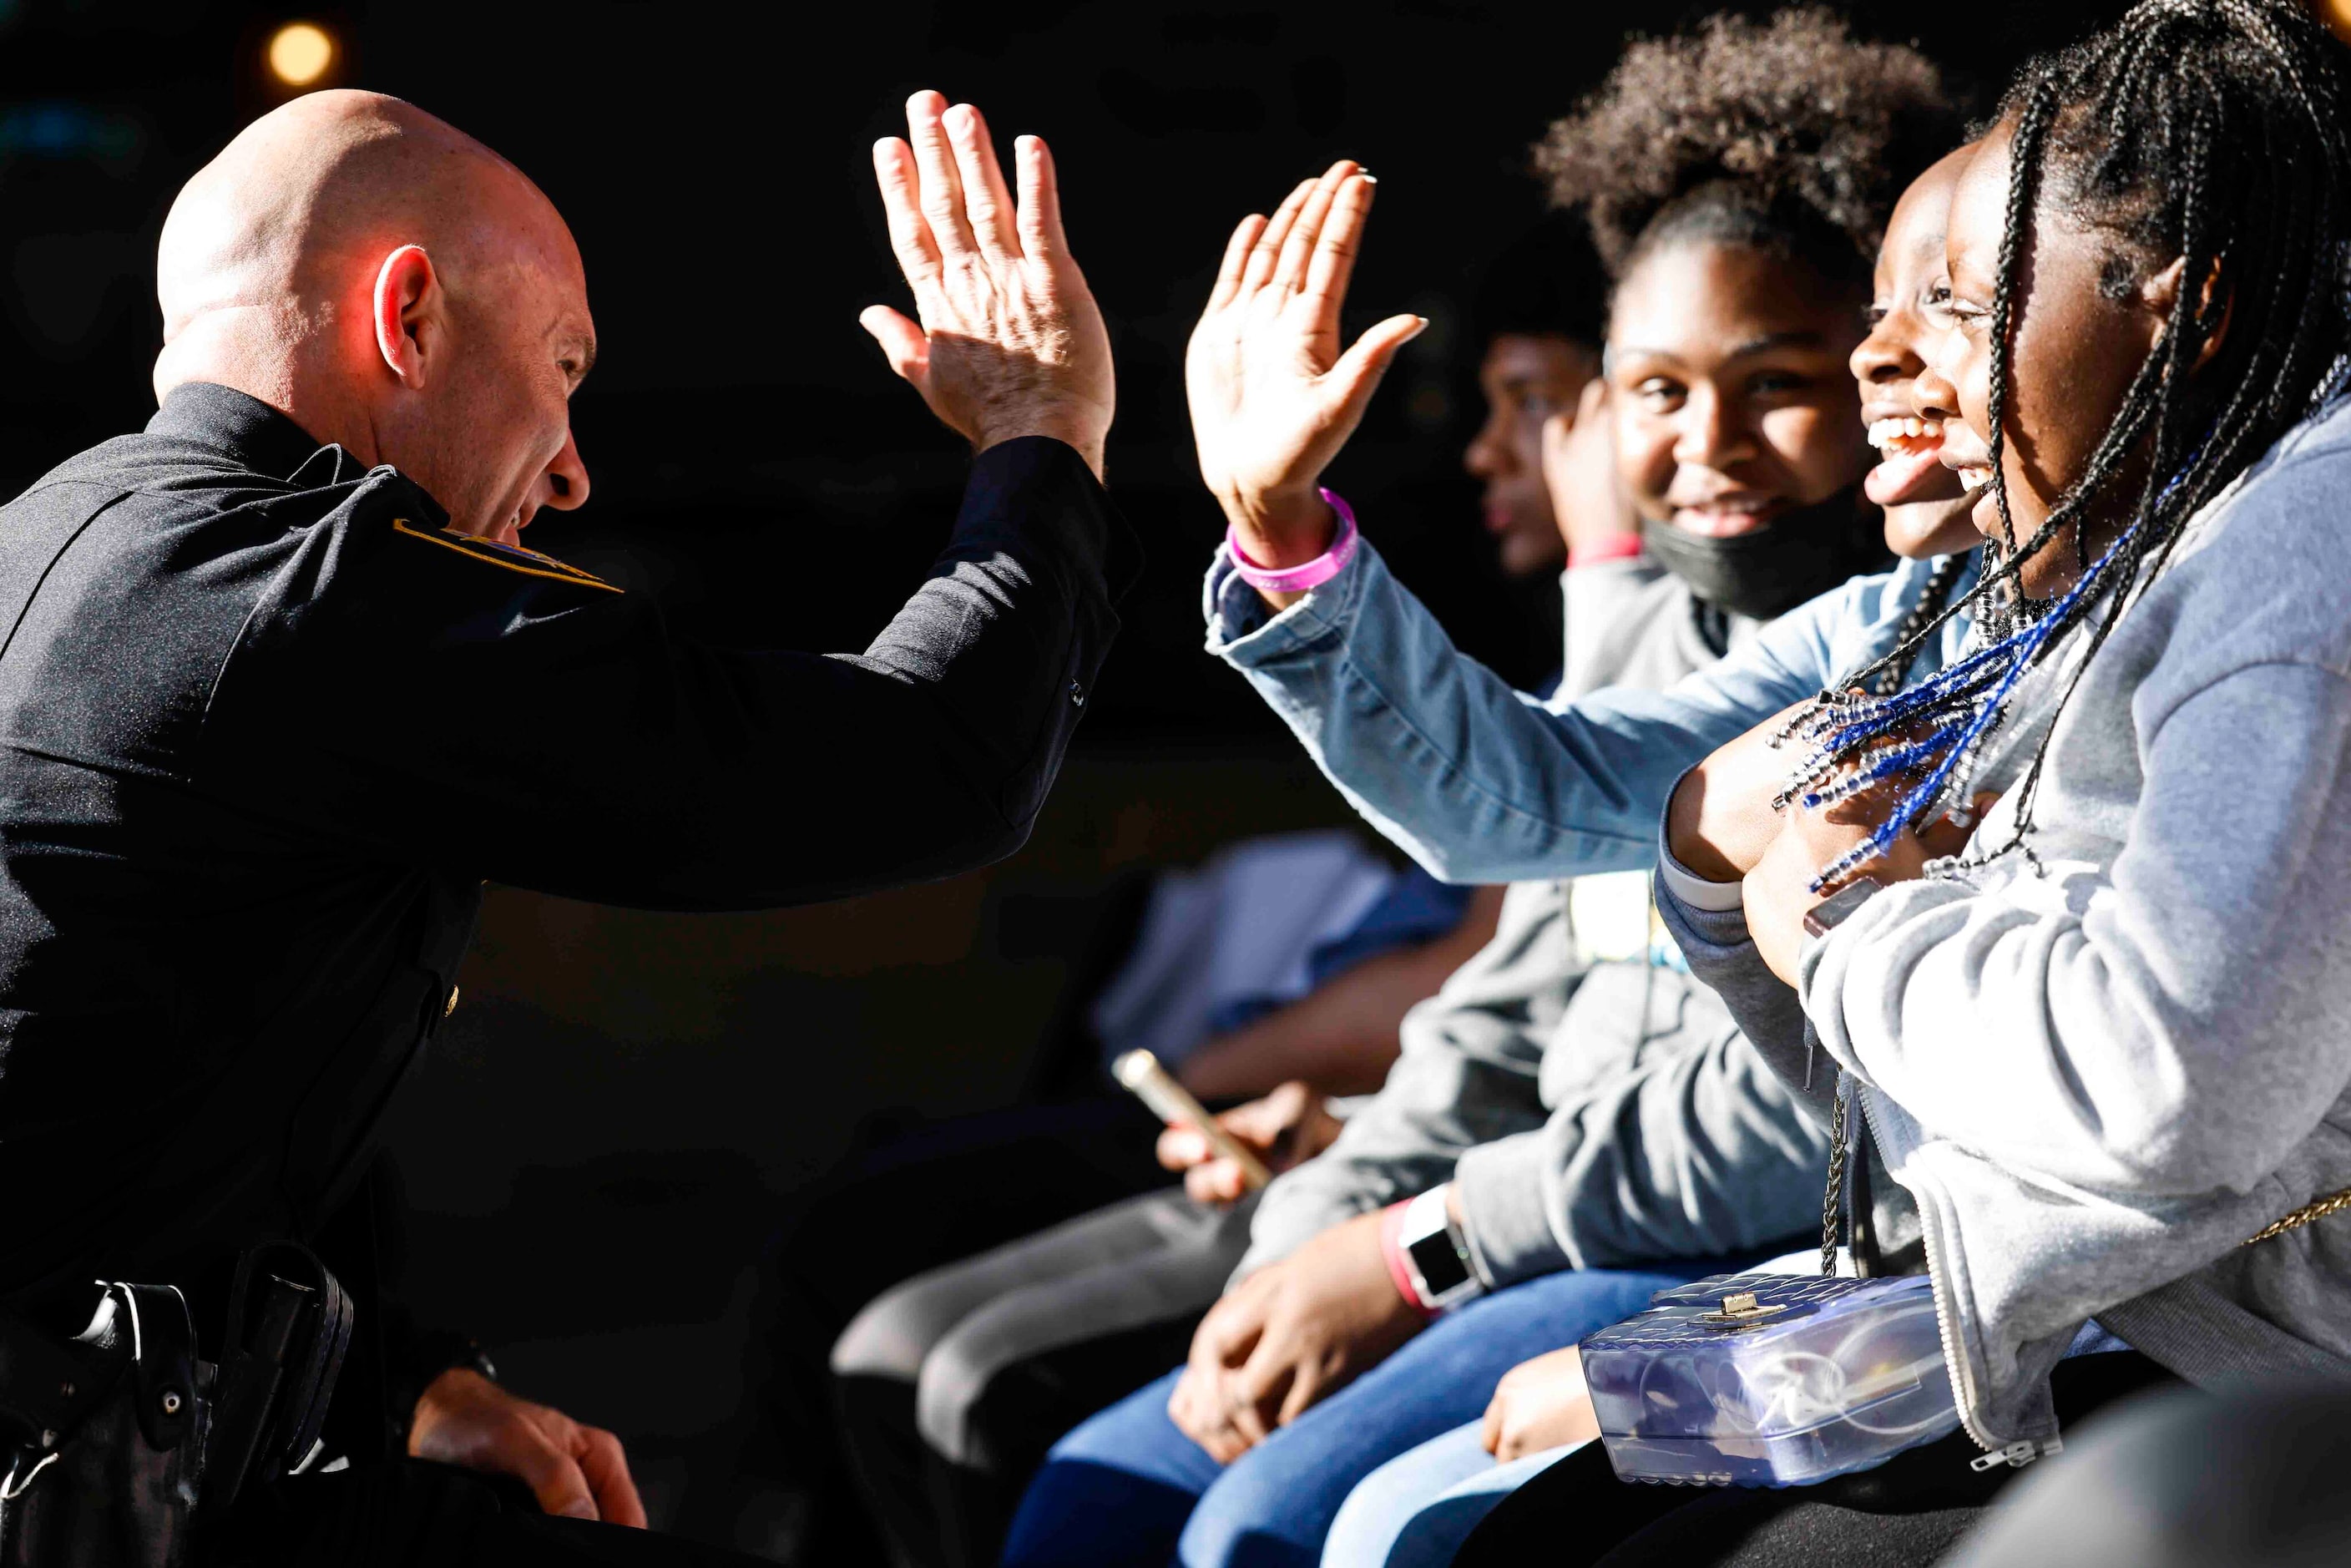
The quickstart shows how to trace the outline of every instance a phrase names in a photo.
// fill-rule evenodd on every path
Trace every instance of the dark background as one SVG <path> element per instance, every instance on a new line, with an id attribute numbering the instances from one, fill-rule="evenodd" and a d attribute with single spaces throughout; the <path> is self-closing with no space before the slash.
<path id="1" fill-rule="evenodd" d="M 1474 652 L 1520 680 L 1547 667 L 1549 583 L 1511 589 L 1494 572 L 1458 455 L 1477 411 L 1464 310 L 1480 263 L 1538 212 L 1523 149 L 1604 71 L 1627 30 L 1666 31 L 1710 7 L 1423 3 L 695 5 L 640 0 L 417 0 L 298 11 L 157 0 L 0 0 L 0 494 L 152 413 L 152 245 L 172 193 L 229 135 L 281 98 L 260 64 L 268 34 L 298 15 L 329 27 L 343 50 L 328 80 L 403 95 L 480 136 L 531 172 L 570 219 L 587 257 L 601 353 L 574 414 L 595 497 L 580 515 L 543 514 L 528 542 L 664 598 L 700 634 L 815 648 L 861 646 L 917 580 L 952 512 L 964 455 L 887 371 L 854 319 L 864 304 L 898 298 L 867 154 L 917 86 L 980 103 L 1000 138 L 1036 130 L 1056 147 L 1072 241 L 1111 321 L 1122 374 L 1110 476 L 1153 558 L 1062 782 L 1031 846 L 990 872 L 819 910 L 742 917 L 643 915 L 495 890 L 444 1045 L 397 1113 L 396 1139 L 418 1212 L 414 1267 L 423 1304 L 484 1334 L 515 1385 L 623 1433 L 658 1515 L 723 1535 L 708 1483 L 726 1464 L 755 1255 L 783 1198 L 841 1155 L 878 1113 L 978 1109 L 1012 1095 L 1113 878 L 1271 828 L 1343 822 L 1345 811 L 1235 676 L 1199 653 L 1198 576 L 1219 527 L 1191 459 L 1179 375 L 1183 342 L 1231 224 L 1341 154 L 1381 174 L 1379 206 L 1354 292 L 1364 322 L 1403 308 L 1430 316 L 1335 475 L 1390 559 Z M 1865 31 L 1920 41 L 1949 68 L 1992 88 L 2023 50 L 2068 38 L 2112 9 L 2050 0 L 1990 0 L 1970 6 L 1860 5 Z"/>

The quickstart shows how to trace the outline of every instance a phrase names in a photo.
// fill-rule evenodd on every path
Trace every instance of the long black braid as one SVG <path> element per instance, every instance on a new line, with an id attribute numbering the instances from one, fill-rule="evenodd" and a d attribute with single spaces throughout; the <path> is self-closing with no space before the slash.
<path id="1" fill-rule="evenodd" d="M 1952 588 L 1969 559 L 1969 552 L 1957 552 L 1938 558 L 1895 634 L 1894 643 L 1897 647 L 1917 637 L 1926 627 L 1938 622 L 1948 602 Z M 1900 692 L 1907 668 L 1901 664 L 1886 664 L 1868 688 L 1874 696 L 1891 696 Z"/>
<path id="2" fill-rule="evenodd" d="M 1991 326 L 1991 484 L 2001 527 L 1976 588 L 1815 703 L 1786 732 L 1810 742 L 1787 794 L 1816 806 L 1894 782 L 1903 798 L 1872 838 L 1822 873 L 1823 888 L 1885 851 L 1899 830 L 1965 798 L 1972 768 L 2020 680 L 2080 624 L 2092 630 L 2056 704 L 2061 708 L 2119 618 L 2168 559 L 2187 523 L 2339 383 L 2346 341 L 2351 160 L 2344 52 L 2314 18 L 2291 0 L 2146 0 L 2107 31 L 2025 68 L 1998 116 L 2011 127 L 2011 179 Z M 2119 243 L 2102 271 L 2101 290 L 2127 297 L 2146 276 L 2184 257 L 2179 299 L 2082 473 L 2029 540 L 2016 540 L 2001 464 L 2021 260 L 2035 214 L 2059 206 Z M 1886 673 L 1907 671 L 1928 639 L 1953 614 L 1972 611 L 1989 643 L 1903 692 L 1879 695 Z M 2073 587 L 2044 604 L 2025 598 L 2021 570 L 2070 528 L 2079 575 Z M 2045 734 L 2019 784 L 2015 834 L 1995 855 L 2023 844 L 2048 744 Z M 2093 559 L 2089 525 L 2097 514 L 2119 517 L 2119 530 Z M 2228 331 L 2212 363 L 2192 382 L 2189 371 L 2225 321 Z M 2126 511 L 2110 492 L 2137 467 L 2141 476 Z"/>

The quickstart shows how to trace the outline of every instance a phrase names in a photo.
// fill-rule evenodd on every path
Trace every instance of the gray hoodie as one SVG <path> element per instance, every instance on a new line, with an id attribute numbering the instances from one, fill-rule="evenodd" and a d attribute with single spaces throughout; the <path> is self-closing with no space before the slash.
<path id="1" fill-rule="evenodd" d="M 1719 1254 L 1776 1241 L 1817 1224 L 1826 1155 L 1826 1135 L 1744 1040 L 1720 1001 L 1666 952 L 1651 953 L 1644 873 L 1511 886 L 1495 938 L 1403 1023 L 1401 1057 L 1381 1092 L 1355 1111 L 1334 1147 L 1275 1181 L 1260 1201 L 1242 1275 L 1285 1254 L 1334 1222 L 1454 1179 L 1458 1181 L 1475 1261 L 1489 1288 L 1562 1270 Z M 1607 685 L 1664 686 L 1716 661 L 1687 586 L 1645 561 L 1618 561 L 1565 573 L 1569 664 L 1555 701 Z M 1733 644 L 1752 641 L 1753 622 L 1731 622 Z"/>
<path id="2" fill-rule="evenodd" d="M 2325 1218 L 2249 1248 L 2246 1238 L 2311 1199 L 2351 1186 L 2351 551 L 2343 525 L 2351 487 L 2351 405 L 2340 404 L 2286 438 L 2195 522 L 2193 536 L 2097 652 L 2052 727 L 2032 843 L 2041 870 L 2016 855 L 1889 887 L 1801 956 L 1802 998 L 1826 1050 L 1861 1078 L 1869 1123 L 1893 1173 L 1917 1199 L 1960 1404 L 1973 1435 L 1991 1447 L 2041 1440 L 2053 1432 L 2045 1375 L 2089 1316 L 2185 1377 L 2209 1385 L 2254 1374 L 2351 1376 L 2351 1216 Z M 1984 821 L 1978 843 L 2004 843 L 2013 822 L 2011 794 Z"/>

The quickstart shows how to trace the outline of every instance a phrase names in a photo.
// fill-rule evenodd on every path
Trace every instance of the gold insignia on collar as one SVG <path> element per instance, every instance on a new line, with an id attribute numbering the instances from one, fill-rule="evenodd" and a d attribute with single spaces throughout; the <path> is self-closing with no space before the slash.
<path id="1" fill-rule="evenodd" d="M 619 594 L 624 591 L 577 568 L 519 546 L 508 546 L 445 528 L 428 531 L 402 517 L 394 517 L 391 523 L 394 532 L 459 552 L 477 561 L 528 576 L 539 577 Z"/>

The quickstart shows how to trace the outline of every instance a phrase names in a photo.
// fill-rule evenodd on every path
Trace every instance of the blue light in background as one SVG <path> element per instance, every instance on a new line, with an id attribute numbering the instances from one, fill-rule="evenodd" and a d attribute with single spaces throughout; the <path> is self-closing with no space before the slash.
<path id="1" fill-rule="evenodd" d="M 90 159 L 120 172 L 136 163 L 146 141 L 143 127 L 129 115 L 68 100 L 50 100 L 0 107 L 0 159 L 18 157 L 60 160 Z M 0 0 L 0 21 L 5 20 L 5 8 L 18 0 Z"/>

